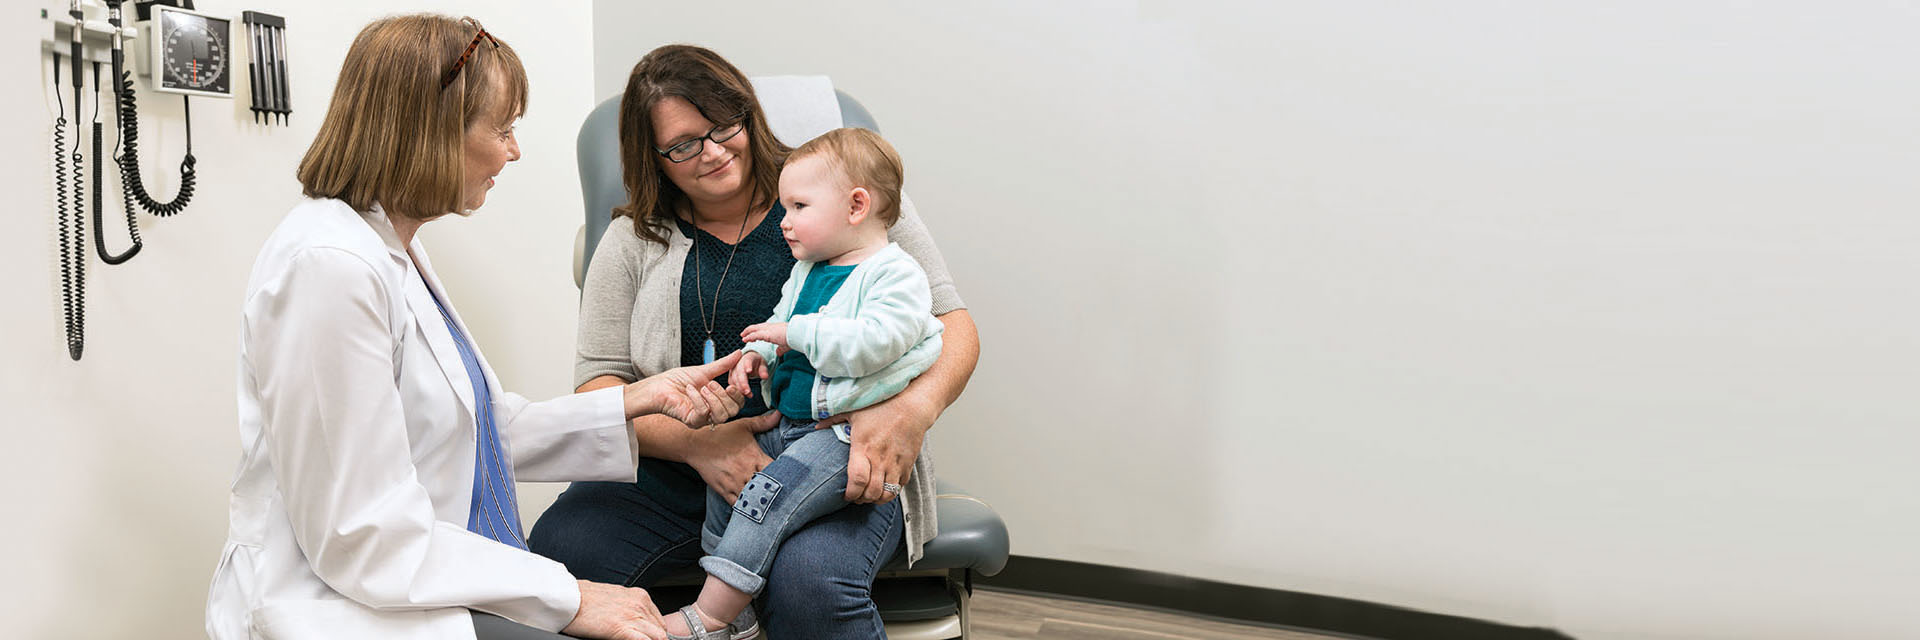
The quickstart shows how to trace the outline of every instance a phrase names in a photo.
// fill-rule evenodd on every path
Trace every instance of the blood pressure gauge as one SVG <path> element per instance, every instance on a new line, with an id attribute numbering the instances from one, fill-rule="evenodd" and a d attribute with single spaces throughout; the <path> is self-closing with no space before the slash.
<path id="1" fill-rule="evenodd" d="M 232 98 L 231 47 L 230 20 L 165 5 L 153 5 L 149 37 L 151 44 L 150 62 L 154 90 L 162 92 L 228 98 Z"/>

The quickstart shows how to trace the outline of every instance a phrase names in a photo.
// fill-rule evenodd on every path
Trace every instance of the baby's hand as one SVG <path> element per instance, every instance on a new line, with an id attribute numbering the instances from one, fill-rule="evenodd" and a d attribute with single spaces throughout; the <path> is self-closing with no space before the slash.
<path id="1" fill-rule="evenodd" d="M 749 382 L 749 378 L 765 379 L 769 377 L 768 369 L 760 354 L 756 352 L 747 351 L 732 370 L 729 379 L 729 390 L 737 389 L 744 392 L 745 397 L 752 397 L 752 387 Z"/>
<path id="2" fill-rule="evenodd" d="M 741 334 L 743 342 L 765 341 L 773 344 L 778 347 L 777 353 L 784 354 L 789 348 L 787 340 L 787 330 L 788 324 L 784 322 L 772 322 L 752 325 L 744 329 Z"/>

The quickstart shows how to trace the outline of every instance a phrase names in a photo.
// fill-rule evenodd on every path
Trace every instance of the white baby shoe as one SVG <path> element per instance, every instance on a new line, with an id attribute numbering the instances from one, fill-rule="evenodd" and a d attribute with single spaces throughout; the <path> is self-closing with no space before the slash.
<path id="1" fill-rule="evenodd" d="M 669 634 L 670 640 L 757 640 L 762 636 L 752 607 L 748 607 L 733 621 L 721 629 L 706 631 L 700 612 L 694 605 L 689 604 L 678 611 L 692 631 L 692 635 L 684 636 Z"/>

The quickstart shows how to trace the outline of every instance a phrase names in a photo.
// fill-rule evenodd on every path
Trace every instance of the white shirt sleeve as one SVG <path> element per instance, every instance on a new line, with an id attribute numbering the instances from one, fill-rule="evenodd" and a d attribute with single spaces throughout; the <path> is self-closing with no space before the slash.
<path id="1" fill-rule="evenodd" d="M 584 480 L 630 482 L 636 479 L 638 460 L 636 435 L 625 418 L 623 387 L 616 386 L 539 402 L 531 402 L 518 394 L 503 392 L 496 396 L 495 406 L 503 439 L 508 445 L 516 479 L 520 481 L 551 482 Z"/>

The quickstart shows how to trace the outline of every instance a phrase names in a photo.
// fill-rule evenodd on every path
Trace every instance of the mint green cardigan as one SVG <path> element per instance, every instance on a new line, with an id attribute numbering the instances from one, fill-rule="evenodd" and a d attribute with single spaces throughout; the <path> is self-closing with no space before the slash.
<path id="1" fill-rule="evenodd" d="M 797 261 L 782 289 L 782 297 L 766 322 L 786 322 L 788 347 L 806 356 L 816 371 L 812 385 L 810 417 L 817 420 L 867 407 L 885 400 L 902 391 L 910 381 L 928 369 L 941 353 L 943 325 L 932 316 L 928 278 L 917 262 L 896 243 L 892 243 L 856 266 L 836 292 L 814 313 L 793 315 L 794 306 L 808 275 L 818 262 Z M 770 366 L 777 361 L 776 344 L 764 341 L 747 343 L 744 349 L 759 354 Z M 773 403 L 772 377 L 762 381 L 763 398 Z"/>

